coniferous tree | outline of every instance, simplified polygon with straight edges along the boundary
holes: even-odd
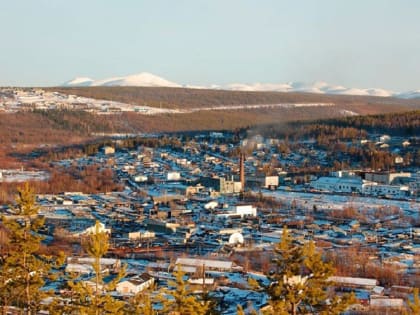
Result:
[[[408,306],[409,310],[409,314],[420,314],[420,301],[419,292],[419,288],[415,288],[413,291],[413,301],[407,301]]]
[[[281,242],[274,249],[275,257],[273,260],[276,266],[276,270],[269,276],[271,283],[267,288],[267,292],[270,297],[270,302],[272,309],[272,314],[301,314],[309,312],[317,312],[323,314],[338,314],[346,309],[353,301],[353,295],[344,295],[343,297],[329,296],[326,289],[331,283],[327,280],[333,273],[332,265],[323,261],[320,253],[316,251],[314,243],[310,242],[303,246],[295,244],[287,229],[288,228],[284,228]]]
[[[187,283],[184,279],[185,274],[184,273],[181,266],[177,264],[177,269],[174,274],[176,280],[168,282],[168,288],[164,288],[161,293],[160,299],[163,306],[163,314],[191,315],[204,315],[208,312],[209,306],[209,302],[201,301],[195,296],[192,293]]]
[[[237,315],[245,315],[245,313],[241,305],[238,304],[237,307]]]
[[[126,313],[135,315],[139,314],[146,315],[153,315],[157,314],[153,307],[153,303],[158,301],[153,297],[153,293],[151,289],[147,289],[142,291],[138,293],[131,299],[130,299],[129,303],[126,308]]]
[[[94,276],[90,281],[83,281],[71,276],[67,283],[68,287],[68,300],[56,299],[49,309],[51,314],[80,314],[93,315],[116,314],[124,314],[124,302],[116,300],[109,293],[114,290],[118,282],[123,276],[125,272],[125,268],[121,269],[116,277],[111,281],[105,284],[101,264],[101,260],[108,250],[109,246],[108,239],[108,234],[100,230],[100,224],[98,220],[95,225],[95,229],[93,233],[86,235],[82,243],[84,249],[93,260],[92,265]]]
[[[51,293],[42,289],[47,278],[55,278],[52,269],[59,266],[63,263],[63,254],[59,253],[56,257],[49,256],[41,254],[40,249],[41,242],[43,238],[39,233],[40,228],[44,225],[44,219],[38,216],[39,208],[36,202],[36,197],[32,188],[27,183],[22,187],[18,188],[18,193],[16,197],[16,206],[12,209],[13,215],[9,217],[3,217],[2,221],[7,232],[8,242],[6,251],[3,256],[0,267],[0,296],[2,296],[2,307],[4,312],[8,306],[15,306],[25,311],[26,314],[35,314],[41,307],[41,300],[51,295]]]

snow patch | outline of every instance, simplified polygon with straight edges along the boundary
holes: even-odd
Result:
[[[342,114],[344,116],[358,116],[359,114],[353,111],[345,110],[340,110],[340,114]]]

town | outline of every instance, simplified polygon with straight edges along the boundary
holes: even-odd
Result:
[[[214,1],[0,1],[0,37],[3,43],[0,60],[0,315],[420,315],[420,58],[420,1]]]
[[[80,240],[95,229],[95,222],[99,222],[99,230],[109,235],[109,249],[100,265],[105,270],[116,270],[126,265],[126,274],[117,285],[113,294],[116,298],[124,300],[149,287],[166,287],[174,277],[172,272],[181,267],[187,276],[189,285],[197,292],[208,291],[217,302],[217,309],[223,314],[236,314],[238,304],[244,309],[260,311],[267,307],[269,298],[266,293],[253,289],[249,284],[250,278],[264,284],[271,269],[270,255],[281,240],[285,226],[299,245],[311,240],[337,268],[337,275],[331,278],[337,289],[355,293],[356,301],[349,309],[355,312],[368,311],[385,307],[401,312],[414,287],[419,287],[420,259],[420,210],[419,196],[420,173],[418,169],[403,160],[418,149],[418,140],[386,135],[369,135],[348,145],[361,147],[371,144],[393,153],[395,171],[369,171],[357,165],[347,165],[355,169],[322,170],[318,173],[301,171],[331,164],[327,152],[319,148],[314,141],[302,140],[290,141],[289,146],[299,150],[290,150],[282,140],[264,137],[257,134],[240,137],[234,133],[217,131],[167,135],[152,134],[139,138],[122,135],[112,138],[96,152],[71,159],[63,159],[52,162],[56,167],[84,169],[90,167],[111,170],[112,181],[121,184],[121,190],[94,194],[66,190],[59,194],[41,194],[37,196],[41,216],[45,218],[45,243],[50,244],[72,244],[65,268],[66,273],[78,273],[84,280],[93,275],[92,260],[80,254]],[[21,181],[46,179],[45,173],[1,170],[0,181]],[[65,283],[59,279],[46,284],[58,294]],[[1,214],[6,217],[13,213],[4,205]]]

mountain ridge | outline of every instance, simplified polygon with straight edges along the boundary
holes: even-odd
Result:
[[[65,82],[60,86],[65,87],[83,87],[106,86],[163,87],[173,87],[199,89],[208,89],[257,92],[298,92],[333,95],[345,95],[368,96],[391,97],[406,99],[416,99],[420,98],[420,89],[402,92],[396,92],[380,88],[350,88],[339,85],[335,85],[322,81],[316,81],[312,83],[299,82],[277,83],[234,83],[223,85],[197,86],[193,85],[182,85],[165,79],[156,75],[146,72],[142,72],[136,74],[95,80],[88,77],[77,77],[71,80]]]

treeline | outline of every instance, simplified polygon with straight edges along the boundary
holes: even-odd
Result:
[[[105,116],[97,115],[81,110],[64,109],[48,110],[43,110],[35,109],[31,113],[44,117],[53,124],[53,127],[84,135],[88,135],[92,132],[114,132],[117,127],[113,123],[113,121]]]
[[[62,128],[58,128],[57,124],[44,115],[32,112],[20,112],[18,113],[0,113],[0,145],[4,146],[11,145],[17,146],[29,144],[30,145],[35,145],[57,143],[65,143],[64,138],[68,141],[72,141],[75,139],[80,139],[80,134],[76,134]]]
[[[249,128],[249,134],[260,134],[266,137],[281,139],[275,148],[277,153],[288,156],[291,152],[298,152],[302,154],[309,154],[313,150],[319,150],[324,152],[326,165],[321,167],[315,159],[315,163],[310,159],[306,159],[295,170],[293,166],[280,165],[289,172],[302,172],[306,174],[315,174],[327,171],[352,168],[368,168],[372,170],[393,170],[401,166],[420,166],[420,141],[417,136],[420,132],[420,111],[410,111],[412,112],[365,116],[359,116],[336,119],[302,122],[280,123],[268,125],[258,128]],[[382,145],[379,141],[379,135],[386,134],[393,137],[400,137],[397,142],[393,141],[389,144]],[[409,140],[408,146],[403,145],[403,140]],[[318,171],[311,169],[317,167]]]
[[[407,136],[405,137],[415,136],[420,134],[420,111],[414,111],[399,113],[392,113],[379,115],[357,116],[351,116],[340,119],[332,119],[327,121],[323,121],[321,125],[333,127],[332,126],[343,128],[352,128],[358,130],[366,131],[370,133],[391,133],[397,136]]]
[[[383,133],[398,136],[412,137],[420,134],[420,110],[414,111],[388,113],[384,114],[361,116],[352,116],[337,118],[326,119],[315,121],[306,121],[292,122],[285,124],[271,124],[266,126],[262,126],[258,131],[266,135],[273,135],[277,137],[298,139],[307,138],[318,139],[320,138],[338,140],[348,140],[365,137],[368,133],[379,134]]]

